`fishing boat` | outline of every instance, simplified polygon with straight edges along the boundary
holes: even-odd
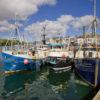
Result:
[[[48,56],[49,51],[49,47],[46,42],[46,32],[45,34],[46,29],[46,25],[44,26],[43,27],[43,33],[41,34],[42,38],[42,43],[40,40],[38,44],[37,42],[35,46],[36,53],[37,51],[37,56],[41,59],[42,59],[43,64],[45,64],[46,60],[46,59]]]
[[[92,37],[95,39],[94,44],[85,44],[85,43],[81,45],[80,49],[76,52],[75,63],[76,72],[80,75],[81,79],[82,78],[88,83],[92,86],[97,86],[100,82],[100,48],[97,41],[98,41],[98,37],[96,33],[97,20],[96,17],[96,0],[94,0],[94,16],[92,24]],[[84,38],[84,42],[85,40],[85,36]]]
[[[62,59],[59,61],[58,62],[58,63],[50,67],[50,69],[54,71],[56,73],[60,73],[64,72],[69,71],[72,69],[73,64],[73,60],[69,58],[65,58],[67,59]]]
[[[12,36],[13,37],[10,37],[11,44],[8,49],[7,44],[8,42],[9,44],[9,39],[7,42],[4,49],[3,49],[1,53],[3,60],[4,72],[7,73],[13,73],[21,71],[32,70],[36,70],[37,68],[37,67],[41,66],[42,62],[40,58],[39,60],[36,56],[36,52],[30,48],[29,49],[26,45],[26,48],[24,43],[25,42],[23,42],[21,37],[19,33],[19,28],[15,20],[15,31]],[[15,46],[14,42],[17,41],[17,43]]]
[[[51,65],[55,65],[63,58],[71,58],[71,60],[74,56],[74,54],[72,50],[69,50],[69,46],[68,48],[65,48],[64,44],[60,43],[52,43],[54,44],[49,44],[47,45],[51,48],[48,55],[47,62]]]

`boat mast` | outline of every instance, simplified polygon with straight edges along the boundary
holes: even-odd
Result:
[[[15,49],[13,48],[14,46],[13,47],[14,43],[15,40],[15,42],[18,41],[18,45],[20,45],[21,47],[17,48],[20,49],[21,48],[22,49],[22,40],[20,35],[19,32],[19,27],[17,21],[17,14],[15,14],[15,18],[14,21],[15,19],[14,28],[14,33],[12,39],[11,46],[11,50]]]
[[[83,36],[85,39],[85,31],[86,27],[84,25],[83,27]]]
[[[99,63],[98,58],[98,51],[97,40],[96,27],[97,23],[96,16],[96,0],[94,0],[93,5],[93,9],[94,7],[93,12],[94,16],[92,17],[94,17],[93,24],[93,29],[95,40],[96,50],[97,56],[96,54],[96,59],[95,72],[95,84],[93,85],[97,86],[98,80],[98,66],[99,68],[98,63]]]
[[[15,16],[15,20],[14,18],[15,22],[14,25],[15,31],[15,35],[14,33],[11,41],[11,49],[13,52],[13,47],[14,43],[13,45],[14,40],[16,40],[17,30],[16,17],[16,13]]]
[[[42,43],[43,41],[43,45],[46,45],[46,37],[45,39],[46,35],[45,33],[46,29],[46,24],[43,28],[43,35],[42,33],[43,38]]]
[[[96,27],[97,23],[96,16],[96,0],[94,0],[93,3],[93,17],[92,30],[92,35],[95,36],[96,36]]]
[[[86,39],[86,35],[85,31],[86,27],[84,26],[83,26],[83,46],[84,47],[86,43],[85,41]],[[83,53],[84,59],[85,57],[85,49],[83,48]]]

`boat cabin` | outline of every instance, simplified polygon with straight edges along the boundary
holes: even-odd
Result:
[[[96,58],[96,57],[100,58],[100,50],[98,48],[98,50],[95,48],[82,48],[82,49],[77,51],[76,54],[76,58]]]

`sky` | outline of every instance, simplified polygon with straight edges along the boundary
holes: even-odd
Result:
[[[20,35],[25,34],[25,36],[27,39],[28,40],[34,41],[35,40],[40,40],[43,33],[43,27],[46,27],[45,33],[47,37],[63,36],[68,36],[82,35],[82,30],[83,26],[87,26],[86,32],[91,31],[91,24],[93,20],[93,0],[11,0],[0,0],[0,38],[9,38],[11,35],[11,33],[14,33],[15,25],[14,26],[15,20],[15,14],[16,16],[16,22],[19,28],[19,33]],[[99,22],[100,16],[99,6],[100,4],[100,0],[96,0],[97,4],[96,9],[96,13],[97,19]],[[99,29],[98,28],[97,32],[100,33]]]

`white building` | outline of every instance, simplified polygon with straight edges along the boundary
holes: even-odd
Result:
[[[99,35],[96,37],[92,37],[91,35],[87,35],[86,37],[85,35],[85,39],[83,36],[76,37],[76,44],[79,45],[86,43],[87,44],[95,44],[97,40],[97,44],[99,44],[100,46],[100,36]]]

